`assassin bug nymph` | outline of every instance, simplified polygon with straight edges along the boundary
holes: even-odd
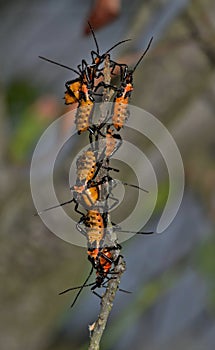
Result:
[[[79,156],[76,162],[77,170],[77,174],[76,185],[78,186],[87,185],[90,181],[94,181],[99,172],[100,168],[104,168],[109,171],[111,170],[117,172],[119,172],[119,170],[111,167],[107,167],[103,166],[103,162],[105,153],[105,150],[102,152],[99,158],[98,157],[96,150],[93,149],[92,144],[91,147],[90,147]]]
[[[144,232],[141,231],[137,232],[125,230],[122,230],[120,226],[108,221],[109,216],[108,212],[101,213],[97,210],[89,210],[86,215],[82,216],[77,225],[77,229],[87,238],[88,247],[93,248],[99,248],[103,247],[106,243],[109,237],[113,232],[132,233],[136,234],[149,235],[154,234],[154,231]]]
[[[77,173],[76,184],[70,188],[73,192],[74,197],[67,201],[60,204],[55,205],[45,209],[34,215],[42,214],[44,212],[75,202],[75,210],[77,213],[84,214],[78,210],[78,205],[82,203],[85,208],[89,208],[93,206],[99,197],[99,187],[98,187],[101,183],[96,182],[95,179],[101,167],[103,167],[103,161],[105,150],[97,161],[97,155],[95,151],[90,147],[81,154],[78,158],[76,162],[77,169]],[[111,170],[117,172],[120,170],[110,167],[104,167],[107,171]]]
[[[90,138],[92,142],[92,136],[95,132],[95,128],[92,124],[92,115],[94,104],[93,92],[90,85],[87,80],[86,74],[84,71],[80,73],[74,69],[54,61],[41,56],[38,56],[42,59],[73,71],[80,77],[70,81],[65,82],[66,89],[65,96],[65,104],[69,104],[78,103],[78,107],[75,118],[75,122],[78,133],[78,135],[88,130],[90,133]]]
[[[113,197],[112,192],[113,188],[118,184],[116,183],[122,183],[123,185],[135,188],[147,193],[148,191],[136,185],[130,184],[129,183],[120,181],[121,180],[114,179],[108,175],[105,175],[100,181],[90,180],[88,182],[81,184],[79,183],[69,188],[73,193],[73,198],[69,200],[64,202],[47,208],[34,215],[39,215],[47,211],[58,208],[71,203],[74,202],[75,204],[74,210],[79,214],[84,215],[78,208],[81,204],[84,209],[89,210],[99,209],[105,211],[112,210],[119,202],[118,198]],[[109,183],[109,192],[107,196],[102,201],[100,194],[102,190],[101,186],[106,183]],[[106,202],[108,198],[112,203],[110,206],[106,204],[105,209],[104,206]]]
[[[97,248],[102,247],[104,243],[107,225],[108,214],[107,213],[101,213],[97,210],[89,210],[86,215],[84,214],[81,218],[77,224],[77,229],[87,238],[88,246],[92,248]]]
[[[82,291],[86,287],[91,287],[91,291],[97,296],[101,298],[101,296],[94,290],[97,288],[105,287],[106,282],[116,277],[112,276],[118,273],[114,273],[113,268],[117,266],[119,262],[121,256],[119,253],[122,247],[118,244],[115,246],[96,249],[88,248],[88,259],[92,265],[90,272],[82,286],[75,287],[69,288],[59,293],[59,295],[65,294],[70,291],[80,289],[72,302],[71,307],[73,307]],[[87,283],[92,274],[95,268],[96,272],[96,280],[91,283]],[[119,291],[130,293],[130,292],[124,290],[119,288]],[[108,276],[110,273],[111,277]]]
[[[125,122],[128,117],[128,105],[131,94],[133,90],[133,74],[140,63],[146,54],[149,49],[153,39],[153,36],[150,40],[148,45],[146,49],[132,70],[129,70],[127,65],[121,72],[121,86],[117,89],[117,93],[115,98],[114,101],[114,106],[112,118],[112,122],[116,130],[118,131],[123,127]]]
[[[73,307],[79,296],[84,287],[91,287],[92,292],[96,295],[100,297],[100,295],[94,291],[97,288],[105,287],[106,282],[111,279],[115,278],[113,275],[118,273],[113,271],[113,267],[117,266],[122,255],[120,255],[121,246],[117,243],[113,246],[109,247],[104,245],[104,240],[105,230],[107,227],[107,213],[100,214],[98,211],[89,211],[86,216],[83,216],[80,220],[78,224],[78,228],[83,235],[87,236],[88,244],[88,259],[91,263],[92,267],[90,272],[82,286],[75,287],[69,288],[58,294],[61,295],[70,291],[80,289],[76,296],[71,306]],[[88,281],[93,272],[94,268],[96,271],[96,279],[94,282],[87,284]],[[137,232],[140,234],[151,234],[154,232]],[[118,231],[129,233],[133,231],[124,231],[117,227]],[[85,231],[81,226],[83,223],[86,227]],[[118,290],[129,293],[131,293],[122,289]],[[108,276],[110,273],[111,277]]]

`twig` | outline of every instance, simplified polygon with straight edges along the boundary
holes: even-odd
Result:
[[[89,348],[89,350],[98,350],[101,338],[105,329],[108,318],[111,310],[113,306],[113,302],[117,291],[119,287],[121,276],[126,268],[125,262],[120,254],[120,249],[114,249],[112,253],[113,255],[113,261],[117,262],[114,268],[113,274],[108,282],[105,294],[103,296],[101,299],[101,306],[99,314],[97,319],[89,328],[91,338]],[[100,107],[101,113],[101,117],[100,124],[105,120],[107,113],[107,107],[112,95],[109,87],[104,88],[102,99],[102,103]],[[112,226],[110,215],[108,212],[106,234],[106,238],[105,242],[109,247],[116,246],[116,236]],[[104,72],[104,83],[108,86],[111,80],[110,67],[110,59],[108,55],[105,58],[103,74]],[[103,193],[105,201],[105,205],[103,209],[107,211],[108,205],[108,199],[107,194],[110,192],[109,183],[108,181],[102,185],[103,189]],[[101,169],[99,176],[101,177],[108,174],[104,174],[105,169]],[[103,133],[106,134],[107,129],[107,125],[104,125],[103,129]],[[98,135],[98,141],[103,139],[102,135]],[[107,160],[108,159],[104,159],[104,165]],[[98,180],[102,180],[99,177]]]
[[[97,320],[93,325],[89,327],[91,334],[91,338],[89,348],[89,350],[99,350],[99,346],[101,338],[105,329],[108,318],[111,310],[113,306],[113,302],[117,291],[119,287],[121,276],[125,270],[126,268],[124,260],[120,256],[119,261],[117,265],[114,270],[115,273],[113,278],[108,282],[108,285],[105,293],[101,301],[101,307],[99,315]]]

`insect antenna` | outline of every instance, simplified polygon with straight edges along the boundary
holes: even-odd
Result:
[[[153,231],[144,232],[140,231],[139,232],[135,231],[125,230],[121,230],[120,226],[119,226],[116,224],[112,223],[115,230],[123,233],[127,233],[142,234],[148,235],[153,234],[157,233]]]
[[[142,234],[148,235],[149,234],[153,234],[157,232],[151,231],[147,232],[143,232],[139,231],[139,232],[132,231],[122,230],[118,230],[119,232],[126,233]]]
[[[118,289],[118,290],[125,293],[130,294],[132,294],[132,292],[121,288]]]
[[[132,74],[134,72],[139,64],[142,60],[144,56],[145,56],[149,49],[151,45],[153,38],[152,36],[149,42],[147,47],[142,55],[132,70]]]
[[[117,43],[108,50],[106,51],[104,55],[105,55],[111,51],[116,47],[123,43],[133,40],[131,39],[126,39],[124,40],[123,40]]]
[[[33,215],[36,216],[37,216],[43,213],[44,212],[57,208],[73,202],[74,201],[76,200],[72,199],[70,200],[57,205],[47,208]]]
[[[99,56],[99,49],[98,42],[96,38],[95,33],[90,23],[89,21],[88,24],[90,28],[96,47],[97,53]]]
[[[96,44],[97,53],[99,56],[99,47],[98,42],[96,38],[95,33],[89,21],[88,24],[89,26],[94,39],[95,44]],[[121,44],[125,42],[131,41],[131,39],[126,39],[124,40],[123,40],[115,44],[109,49],[106,51],[104,55],[105,55],[111,51],[116,47]]]
[[[51,63],[59,66],[65,68],[74,72],[80,76],[81,76],[79,72],[76,70],[70,67],[60,63],[47,58],[42,56],[38,56],[39,58]]]
[[[136,185],[130,184],[126,182],[123,182],[119,180],[119,183],[120,181],[123,185],[135,188],[147,193],[149,193],[149,191]]]

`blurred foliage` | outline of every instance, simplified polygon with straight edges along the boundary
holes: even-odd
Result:
[[[25,111],[28,106],[32,104],[39,96],[39,88],[36,88],[32,86],[29,82],[24,80],[18,79],[19,80],[14,80],[10,82],[6,89],[5,93],[6,97],[5,102],[6,102],[6,106],[9,118],[13,126],[17,127],[15,126],[19,125],[20,121],[20,120],[24,118],[23,111]]]
[[[23,112],[23,114],[19,124],[16,129],[13,133],[11,142],[9,146],[8,153],[9,151],[9,156],[12,160],[16,162],[20,162],[25,161],[27,157],[31,155],[31,151],[38,140],[38,138],[44,129],[44,125],[38,117],[37,113],[35,113],[28,109]]]
[[[38,140],[44,130],[50,122],[50,120],[53,120],[57,114],[58,110],[57,102],[54,96],[40,96],[40,90],[35,88],[29,83],[23,80],[15,80],[10,84],[6,90],[6,108],[8,117],[10,124],[10,141],[7,152],[10,161],[17,163],[22,163],[29,159]]]
[[[215,234],[213,234],[210,239],[209,239],[200,246],[197,250],[195,258],[196,264],[198,268],[201,272],[207,279],[210,286],[211,287],[209,293],[210,303],[209,307],[210,306],[214,314],[215,312]]]
[[[39,95],[39,91],[26,81],[24,80],[13,80],[8,86],[5,93],[6,97],[6,107],[7,113],[10,123],[10,135],[11,141],[8,147],[8,158],[14,162],[21,162],[25,161],[29,154],[29,150],[32,149],[34,143],[37,139],[43,128],[41,122],[37,119],[37,115],[31,110],[29,108]]]

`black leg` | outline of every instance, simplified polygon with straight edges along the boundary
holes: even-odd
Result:
[[[98,294],[98,293],[93,290],[92,289],[92,293],[101,299],[102,299],[102,296]]]
[[[82,215],[82,216],[85,215],[84,213],[78,210],[79,203],[75,200],[74,200],[76,204],[74,210],[78,213]]]

